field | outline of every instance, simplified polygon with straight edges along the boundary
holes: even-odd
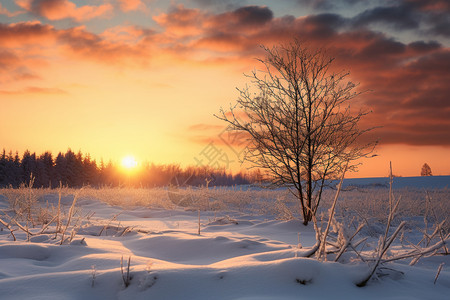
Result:
[[[394,189],[391,204],[399,200],[398,209],[389,221],[389,187],[352,184],[347,184],[337,200],[336,213],[331,223],[324,255],[308,255],[316,244],[318,235],[312,223],[307,226],[302,225],[296,200],[287,189],[271,190],[247,186],[228,188],[93,189],[88,187],[78,190],[64,188],[52,190],[26,188],[0,190],[0,294],[2,299],[447,299],[450,294],[450,276],[448,248],[450,190],[444,187],[418,188],[404,186]],[[317,217],[317,224],[323,234],[327,225],[336,190],[327,189]],[[357,286],[373,267],[379,257],[380,263],[370,280],[362,287]],[[386,233],[392,243],[379,256],[380,242]]]

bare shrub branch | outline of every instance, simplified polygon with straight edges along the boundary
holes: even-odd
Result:
[[[345,163],[349,161],[348,170],[355,170],[358,164],[354,160],[370,155],[376,143],[360,144],[359,137],[373,128],[359,129],[358,122],[370,112],[361,110],[354,113],[350,108],[349,102],[362,93],[355,91],[357,85],[347,80],[349,73],[343,71],[335,72],[331,69],[334,58],[330,58],[324,49],[311,49],[296,40],[288,44],[272,48],[263,47],[266,53],[266,59],[257,59],[265,68],[261,71],[254,71],[249,75],[245,75],[251,80],[251,85],[239,90],[240,95],[236,104],[227,111],[222,109],[217,117],[229,124],[229,130],[241,132],[247,136],[250,142],[245,159],[254,167],[263,169],[271,176],[273,185],[289,185],[299,200],[305,226],[311,221],[319,206],[323,190],[327,180],[336,178],[343,173]]]

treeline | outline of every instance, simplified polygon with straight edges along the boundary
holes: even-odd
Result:
[[[132,171],[128,172],[110,161],[106,164],[102,161],[98,164],[89,154],[85,155],[80,152],[76,153],[69,149],[66,153],[59,153],[55,158],[50,151],[39,155],[26,150],[20,158],[18,153],[2,151],[0,158],[0,187],[12,187],[16,188],[23,184],[29,185],[31,181],[34,187],[50,187],[55,188],[60,185],[77,188],[88,185],[94,187],[108,186],[115,187],[121,186],[144,187],[157,187],[173,185],[210,186],[221,186],[247,184],[262,181],[261,172],[242,172],[234,175],[225,169],[216,169],[206,166],[193,166],[182,168],[177,164],[161,165],[146,163]]]

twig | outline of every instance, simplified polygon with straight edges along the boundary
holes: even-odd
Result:
[[[38,234],[40,234],[44,233],[44,232],[48,227],[49,225],[55,221],[55,218],[56,220],[58,216],[57,215],[53,217],[48,223],[44,225]],[[57,230],[56,231],[57,233]]]
[[[200,210],[198,210],[198,235],[202,234],[201,233],[200,222]]]
[[[437,242],[436,244],[426,248],[419,250],[414,250],[410,252],[387,259],[385,259],[381,261],[382,263],[409,258],[414,257],[419,257],[427,255],[434,252],[438,250],[446,244],[450,242],[450,234],[446,236],[445,240]]]
[[[434,283],[435,285],[438,278],[443,267],[444,263],[441,263],[438,268],[437,273],[434,280]]]
[[[364,226],[364,224],[360,224],[358,228],[356,229],[355,233],[351,236],[347,242],[340,250],[334,261],[337,262],[341,256],[345,251],[351,243],[352,240],[359,232]]]
[[[91,286],[93,287],[95,286],[96,272],[96,266],[94,265],[92,265],[91,268],[92,281]]]
[[[124,274],[123,261],[123,255],[121,258],[121,271],[122,277],[125,287],[128,287],[130,284],[130,279],[131,281],[130,274],[131,256],[130,257],[129,255],[127,269],[126,275]]]
[[[15,242],[16,240],[16,238],[13,232],[13,228],[12,230],[10,223],[6,223],[5,221],[0,218],[0,223],[4,225],[10,232]]]
[[[62,189],[62,183],[60,180],[60,183],[58,193],[58,198],[57,215],[57,221],[55,233],[55,240],[57,237],[58,232],[61,230],[61,207]]]
[[[326,245],[326,241],[330,226],[331,226],[332,218],[333,220],[336,205],[341,189],[342,185],[348,165],[348,161],[343,171],[341,179],[339,183],[338,187],[331,209],[326,229],[323,235],[323,239],[318,255],[319,260],[323,254],[326,261],[325,249]]]
[[[359,288],[365,286],[375,273],[379,265],[382,261],[384,255],[403,227],[405,226],[406,222],[404,221],[401,222],[393,234],[389,238],[388,235],[391,225],[392,220],[394,219],[395,213],[398,208],[400,197],[394,205],[394,198],[392,190],[393,185],[392,164],[390,162],[390,179],[389,202],[389,211],[388,220],[384,236],[380,237],[378,248],[378,252],[375,262],[365,278],[356,284]]]
[[[69,213],[67,222],[65,227],[63,231],[62,232],[62,236],[60,244],[61,245],[63,244],[64,240],[65,233],[69,226],[72,218],[72,216],[74,212],[74,208],[77,200],[78,194],[82,189],[80,189],[74,196],[74,198],[71,206],[69,210]]]
[[[379,253],[374,265],[373,266],[371,270],[365,278],[356,284],[358,287],[362,287],[366,285],[369,280],[370,280],[377,269],[379,265],[382,261],[382,258],[400,231],[404,226],[407,223],[404,221],[399,224],[396,230],[388,240],[386,243],[386,241],[382,241],[380,246],[383,245],[383,247],[380,247]]]
[[[116,220],[116,219],[122,212],[122,211],[118,213],[111,218],[105,226],[104,224],[104,226],[99,233],[98,236],[101,236],[102,232],[107,229],[112,222]]]

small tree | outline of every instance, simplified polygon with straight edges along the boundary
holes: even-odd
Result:
[[[306,47],[296,40],[288,44],[271,48],[263,47],[266,53],[266,59],[258,59],[264,66],[264,71],[254,71],[249,75],[252,85],[238,90],[240,95],[235,106],[231,106],[229,112],[221,109],[218,118],[229,123],[229,129],[244,132],[249,137],[250,143],[244,160],[272,175],[273,183],[277,185],[291,185],[290,191],[299,199],[305,226],[317,212],[326,180],[337,178],[348,162],[349,170],[354,170],[357,164],[351,162],[366,156],[373,151],[374,143],[357,146],[356,141],[362,134],[371,129],[361,130],[357,126],[361,118],[369,112],[360,110],[352,114],[349,106],[343,106],[360,93],[354,91],[356,85],[351,82],[344,82],[349,74],[345,72],[331,72],[330,67],[334,59],[329,57],[324,49],[314,50]]]
[[[422,166],[421,172],[421,176],[432,176],[432,172],[430,167],[427,163],[423,163],[425,164]]]

